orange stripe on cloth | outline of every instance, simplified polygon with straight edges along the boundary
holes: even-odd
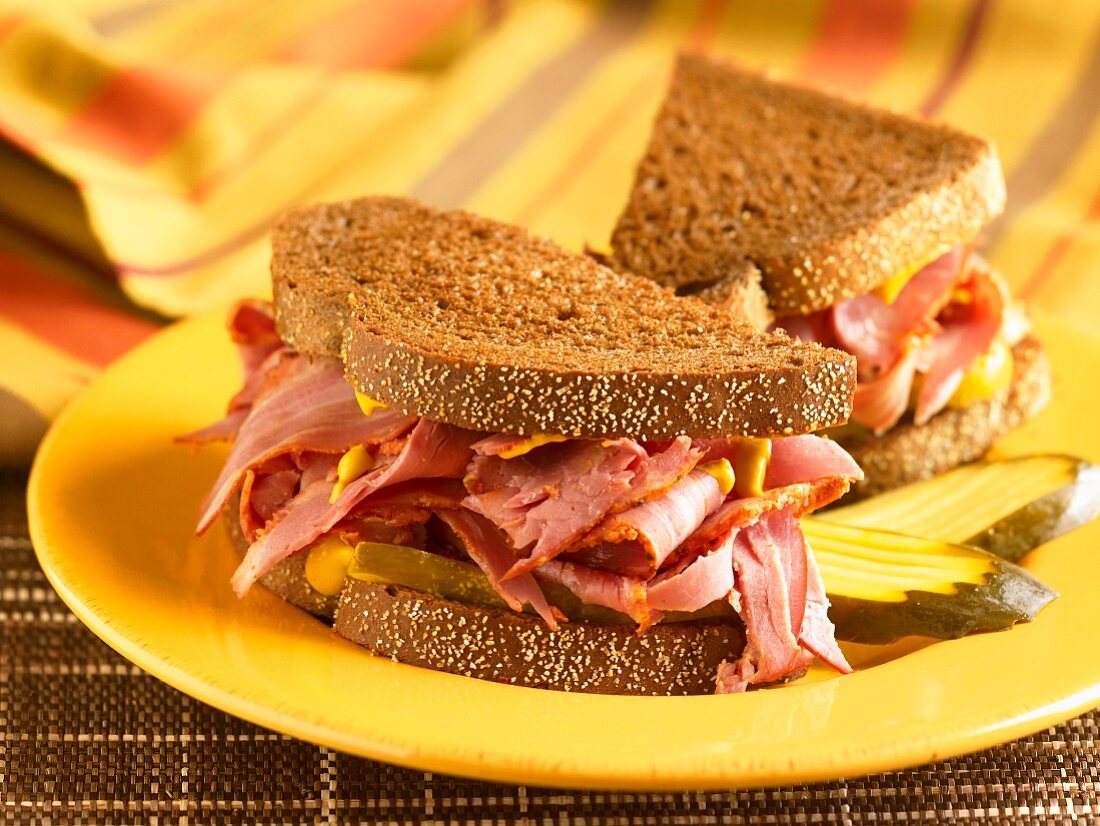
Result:
[[[478,0],[405,0],[399,3],[380,3],[376,0],[361,1],[322,21],[283,46],[274,56],[278,60],[319,64],[341,69],[396,67],[413,57],[429,38],[442,29],[459,14]]]
[[[99,366],[106,365],[141,341],[157,328],[155,324],[103,303],[89,294],[49,274],[34,264],[4,250],[0,250],[0,294],[4,295],[0,307],[0,315],[37,337],[86,362]]]
[[[864,91],[894,60],[901,46],[915,2],[911,0],[830,0],[823,11],[817,40],[805,58],[801,72],[807,78],[841,86],[856,92]]]
[[[165,69],[145,66],[131,66],[120,69],[88,103],[71,120],[61,136],[65,140],[91,147],[129,163],[141,163],[158,155],[190,124],[224,81],[224,74],[180,74]]]
[[[1048,280],[1080,234],[1089,224],[1100,220],[1100,192],[1098,192],[1084,215],[1075,225],[1063,233],[1055,240],[1046,254],[1019,292],[1020,297],[1027,299],[1033,298]]]

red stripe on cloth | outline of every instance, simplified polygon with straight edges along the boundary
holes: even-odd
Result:
[[[0,316],[23,328],[35,336],[79,359],[98,366],[105,366],[156,330],[157,326],[151,322],[105,304],[95,296],[49,274],[38,266],[7,251],[0,249]]]
[[[971,12],[961,38],[959,46],[953,59],[941,81],[922,105],[921,112],[927,116],[933,115],[940,110],[959,83],[972,56],[982,28],[987,17],[991,0],[973,0]]]
[[[477,0],[406,0],[400,3],[380,3],[375,0],[361,0],[300,34],[276,52],[274,57],[280,60],[324,65],[342,69],[396,67],[407,61],[434,35]]]
[[[141,66],[121,68],[69,122],[60,137],[98,150],[129,163],[140,163],[155,157],[195,119],[225,79],[223,74],[183,75],[161,69]]]
[[[857,92],[865,90],[895,58],[901,46],[915,2],[911,0],[828,0],[821,17],[816,41],[806,56],[801,71],[806,78],[844,87]]]
[[[1022,298],[1029,299],[1035,295],[1049,279],[1057,266],[1065,256],[1080,233],[1087,225],[1100,220],[1100,192],[1098,192],[1088,209],[1076,225],[1058,237],[1053,243],[1046,254],[1022,288],[1019,293]]]

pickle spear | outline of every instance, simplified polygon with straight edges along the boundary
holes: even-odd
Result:
[[[839,640],[882,645],[906,636],[923,636],[944,639],[958,638],[975,631],[1003,630],[1018,622],[1031,620],[1057,595],[1026,570],[982,550],[945,541],[804,518],[803,531],[819,565],[831,607],[828,614],[836,626],[836,635]]]
[[[357,545],[346,574],[356,579],[375,583],[400,585],[441,598],[453,600],[467,604],[506,608],[506,604],[492,587],[486,575],[477,566],[410,547],[373,542],[362,542]],[[540,585],[549,603],[562,612],[568,619],[604,625],[634,624],[634,620],[624,614],[605,607],[586,604],[565,587],[555,582],[541,581]],[[732,607],[723,601],[690,613],[667,613],[662,621],[673,622],[735,615]]]
[[[854,504],[840,507],[816,514],[814,520],[910,533],[978,547],[1007,560],[1017,561],[1036,547],[1073,529],[1100,515],[1100,466],[1068,455],[1044,454],[1007,459],[981,461],[959,467],[937,477],[900,488]]]

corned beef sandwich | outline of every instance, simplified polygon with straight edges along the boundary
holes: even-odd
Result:
[[[237,305],[228,322],[244,366],[244,383],[223,420],[187,439],[232,441],[227,461],[201,509],[200,533],[223,515],[243,559],[231,583],[242,598],[258,580],[298,606],[334,621],[335,630],[378,655],[421,666],[520,685],[599,693],[668,694],[734,692],[799,676],[816,656],[842,673],[850,669],[835,641],[821,578],[798,518],[842,496],[862,472],[841,446],[809,433],[847,420],[854,384],[854,359],[836,350],[755,329],[695,300],[679,298],[649,280],[613,271],[517,228],[462,212],[442,212],[401,198],[370,198],[292,211],[274,231],[274,306],[250,300]]]
[[[790,84],[700,54],[681,55],[627,206],[612,236],[614,265],[726,309],[763,327],[773,324],[800,338],[840,348],[858,357],[858,382],[850,426],[833,435],[854,455],[868,475],[856,490],[865,495],[931,476],[983,454],[995,438],[1035,414],[1050,398],[1049,365],[1021,307],[1013,302],[1003,281],[976,250],[976,235],[1004,209],[1005,187],[996,149],[988,140],[924,119],[875,108],[823,90]]]

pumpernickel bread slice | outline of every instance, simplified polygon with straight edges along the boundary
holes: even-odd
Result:
[[[854,358],[844,353],[758,330],[696,300],[677,297],[647,279],[617,272],[518,228],[460,211],[439,211],[404,198],[368,198],[295,210],[278,223],[274,236],[273,277],[279,330],[289,344],[303,352],[344,356],[348,378],[366,395],[406,412],[477,430],[526,434],[549,432],[581,437],[625,436],[656,441],[684,433],[697,437],[765,436],[808,432],[847,420],[854,390]]]
[[[657,117],[650,143],[637,171],[635,185],[612,236],[613,256],[621,268],[653,279],[682,293],[717,289],[722,283],[741,293],[757,267],[776,315],[806,314],[871,289],[893,275],[930,261],[973,236],[1004,208],[1004,178],[995,148],[988,140],[928,120],[868,106],[837,93],[786,82],[701,54],[684,54],[678,59],[667,97]]]
[[[933,477],[959,464],[980,458],[1000,436],[1032,417],[1048,403],[1051,393],[1051,372],[1046,354],[1036,337],[1027,336],[1013,347],[1014,375],[1012,384],[991,399],[973,403],[962,409],[946,408],[922,426],[915,425],[910,416],[881,436],[850,425],[837,432],[834,437],[856,460],[865,471],[865,478],[857,483],[844,502],[849,502],[917,481]]]
[[[714,693],[718,663],[739,657],[745,644],[743,625],[736,619],[658,624],[639,637],[635,625],[605,626],[586,623],[564,623],[553,633],[539,617],[493,608],[472,606],[438,598],[400,586],[373,584],[349,578],[339,596],[326,596],[313,589],[305,577],[306,552],[281,560],[259,583],[291,604],[333,624],[337,633],[367,648],[371,653],[416,666],[524,686],[592,693],[670,695]],[[243,557],[249,546],[240,529],[236,507],[231,506],[222,514],[232,546]]]
[[[632,695],[681,695],[714,693],[718,664],[739,657],[746,643],[740,622],[714,620],[656,625],[640,636],[633,625],[609,626],[578,622],[562,623],[557,631],[551,631],[539,617],[493,608],[477,607],[440,599],[404,587],[349,580],[340,598],[334,626],[337,633],[381,656],[412,665],[514,685],[588,693]]]

